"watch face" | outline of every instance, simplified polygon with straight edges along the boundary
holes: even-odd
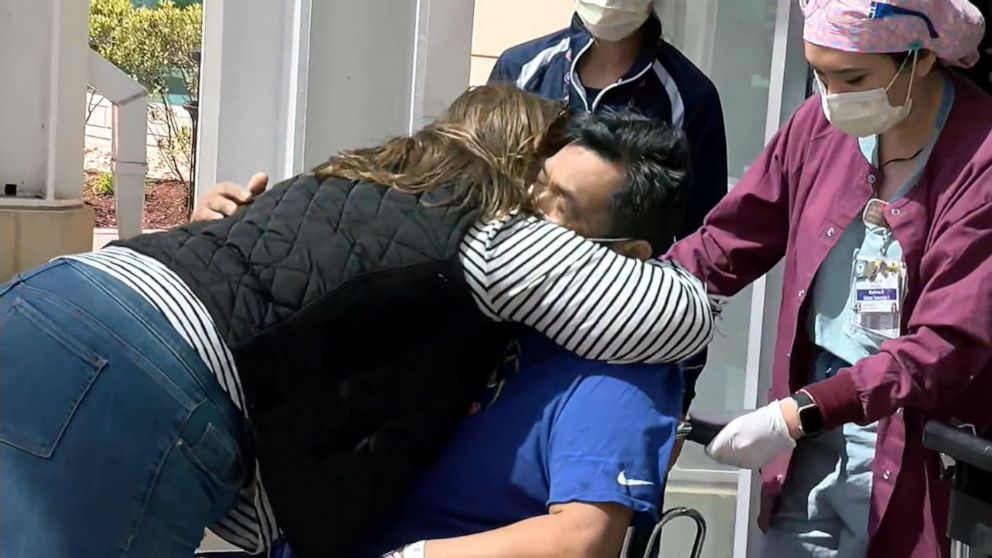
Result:
[[[799,409],[799,417],[802,430],[805,435],[815,435],[823,431],[823,424],[822,415],[818,407],[814,405],[805,407]]]

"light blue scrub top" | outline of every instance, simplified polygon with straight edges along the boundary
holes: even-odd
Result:
[[[815,282],[811,312],[810,334],[813,341],[822,351],[814,367],[814,382],[829,377],[839,369],[879,352],[882,343],[885,339],[853,324],[855,295],[854,284],[854,262],[859,257],[874,259],[880,257],[901,262],[903,256],[902,247],[887,228],[865,224],[859,214],[846,229],[821,266]],[[918,182],[938,136],[946,121],[954,99],[953,84],[948,79],[932,137],[919,157],[916,170],[889,202],[893,202],[905,196]],[[862,153],[873,166],[878,166],[878,136],[858,139]]]

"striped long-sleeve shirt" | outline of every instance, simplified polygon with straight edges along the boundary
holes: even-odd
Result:
[[[476,224],[461,244],[460,259],[479,307],[493,320],[519,322],[543,333],[568,350],[587,358],[621,363],[640,362],[654,363],[679,361],[704,349],[713,336],[713,315],[703,284],[675,263],[655,261],[643,262],[625,257],[602,245],[584,239],[573,232],[536,218],[508,217],[499,220]]]
[[[514,216],[474,225],[463,240],[458,254],[479,309],[494,320],[520,322],[546,334],[565,348],[587,358],[619,362],[676,362],[703,349],[713,335],[713,317],[702,283],[671,262],[645,262],[629,259],[553,224],[533,218]],[[71,258],[100,269],[128,285],[166,316],[170,323],[195,350],[240,411],[245,405],[236,366],[230,351],[217,332],[207,310],[177,275],[158,261],[125,248],[113,247]],[[243,490],[239,503],[211,530],[233,544],[253,552],[265,550],[278,536],[278,529],[256,465],[255,483]]]

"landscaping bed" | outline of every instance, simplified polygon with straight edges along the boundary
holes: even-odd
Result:
[[[163,179],[157,180],[149,179],[146,183],[143,229],[167,229],[188,222],[187,210],[190,193],[186,185],[180,181]],[[94,209],[96,228],[117,228],[115,197],[112,192],[108,192],[106,187],[101,188],[101,184],[105,186],[107,180],[102,173],[87,171],[83,191],[83,201]]]

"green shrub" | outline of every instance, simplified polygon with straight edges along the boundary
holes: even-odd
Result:
[[[98,196],[110,196],[114,194],[114,185],[111,173],[101,173],[95,183],[93,184],[92,189],[93,193]]]
[[[199,83],[199,65],[191,54],[202,45],[202,4],[186,2],[182,6],[171,0],[162,0],[151,8],[133,6],[131,0],[90,0],[90,47],[145,87],[150,95],[149,101],[158,104],[150,106],[149,120],[164,129],[164,136],[159,145],[164,159],[174,178],[190,185],[192,181],[192,166],[193,156],[192,131],[178,120],[170,105],[176,95],[170,97],[169,82],[180,82],[185,93],[184,103],[197,99]]]
[[[90,0],[90,18],[89,25],[90,47],[142,84],[153,96],[166,95],[167,81],[179,78],[190,97],[196,98],[198,92],[199,70],[197,63],[191,58],[191,53],[202,46],[202,6],[196,3],[182,8],[171,1],[164,1],[154,8],[134,8],[129,0]]]

